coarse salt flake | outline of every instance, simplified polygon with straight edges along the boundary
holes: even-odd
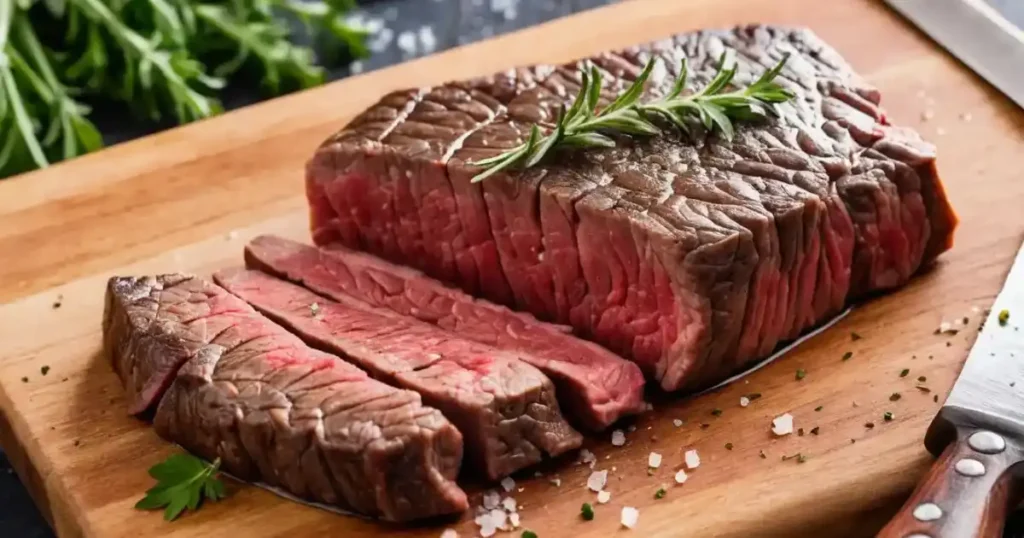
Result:
[[[588,478],[587,483],[587,487],[594,492],[598,492],[602,491],[607,483],[608,472],[606,471],[594,471]]]
[[[490,510],[495,509],[500,503],[501,498],[499,493],[495,491],[488,491],[483,495],[482,503],[485,509]]]
[[[634,507],[627,507],[622,508],[620,521],[623,527],[633,529],[637,524],[639,516],[639,511]]]
[[[491,522],[495,528],[503,528],[507,520],[507,515],[505,511],[500,509],[495,509],[490,511],[488,515],[490,518]]]
[[[601,504],[605,504],[609,502],[612,494],[608,491],[599,491],[597,497],[597,501]]]
[[[580,450],[579,457],[579,462],[585,464],[592,463],[596,461],[596,455],[592,452],[585,448]]]
[[[684,455],[684,461],[687,468],[692,469],[697,469],[700,465],[700,458],[698,452],[695,450],[687,450]]]
[[[514,497],[506,497],[501,504],[504,509],[509,512],[516,512],[516,503]]]
[[[515,480],[510,477],[506,477],[501,480],[500,484],[505,491],[508,492],[512,491],[515,487]]]
[[[512,512],[508,515],[509,521],[513,528],[518,528],[520,525],[520,514]]]
[[[684,470],[680,470],[675,473],[674,479],[677,484],[681,484],[685,483],[688,478],[688,476]]]
[[[741,407],[746,407],[750,404],[750,400],[748,397],[744,396],[739,399],[739,403]]]
[[[773,419],[772,424],[772,430],[775,435],[780,436],[791,434],[793,431],[793,418],[791,414],[787,413]]]
[[[650,452],[648,460],[648,466],[655,469],[660,467],[662,460],[662,455],[655,452]]]
[[[550,483],[556,487],[560,487],[561,483],[561,479],[556,477],[549,480]]]
[[[440,536],[440,538],[458,538],[458,533],[453,529],[448,528],[450,529],[445,529]]]
[[[626,440],[624,432],[620,430],[613,430],[611,438],[611,442],[613,446],[622,446],[625,444]]]

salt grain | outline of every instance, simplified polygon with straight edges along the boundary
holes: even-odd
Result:
[[[750,400],[748,397],[744,396],[740,398],[739,403],[741,407],[746,407],[750,404]]]
[[[422,26],[418,32],[419,43],[424,54],[428,54],[436,50],[437,40],[432,27],[428,26]]]
[[[609,502],[612,494],[608,491],[599,491],[597,497],[597,501],[601,504],[605,504]]]
[[[598,492],[602,491],[607,483],[608,472],[606,471],[595,471],[588,477],[587,486],[591,491]]]
[[[512,491],[515,487],[515,481],[511,477],[507,477],[501,480],[500,484],[505,491],[508,492]]]
[[[553,478],[549,480],[550,483],[556,487],[560,487],[561,483],[561,482],[560,478]]]
[[[674,419],[673,421],[673,425],[678,428],[679,426],[680,428],[683,424],[683,421],[680,419]]]
[[[508,517],[510,523],[513,528],[518,528],[520,525],[520,515],[517,513],[510,513]]]
[[[793,418],[791,414],[787,413],[773,419],[772,424],[772,430],[775,435],[780,436],[791,434],[793,431]]]
[[[625,434],[620,430],[613,430],[611,437],[611,442],[613,446],[623,446],[626,441]]]
[[[488,491],[483,495],[482,503],[485,509],[490,510],[495,509],[499,505],[501,498],[500,494],[495,491]]]
[[[579,462],[585,464],[590,464],[596,462],[596,455],[587,449],[585,448],[580,450],[579,457]]]
[[[514,497],[506,497],[501,504],[504,509],[509,512],[516,512],[516,503]]]
[[[688,450],[684,455],[684,461],[687,468],[692,469],[697,469],[700,465],[700,458],[698,452],[695,450]]]
[[[649,455],[648,463],[648,467],[656,469],[660,467],[662,460],[662,455],[652,451]]]
[[[406,31],[399,34],[396,44],[405,57],[411,57],[416,55],[418,51],[418,42],[417,35],[410,31]]]
[[[453,529],[448,529],[444,530],[441,535],[440,538],[458,538],[458,533]]]
[[[931,110],[927,110],[923,112],[921,117],[923,121],[928,121],[934,118],[934,112]]]
[[[674,479],[677,484],[682,484],[687,481],[688,477],[684,470],[680,470],[675,473]]]
[[[635,528],[637,524],[639,516],[639,512],[636,508],[627,506],[622,508],[620,520],[622,526],[631,529]]]
[[[971,122],[973,118],[972,113],[968,113],[964,112],[966,113],[961,114],[961,119],[965,122]]]

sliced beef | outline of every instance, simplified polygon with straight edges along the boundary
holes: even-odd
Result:
[[[164,275],[155,277],[116,277],[109,280],[104,321],[104,342],[128,392],[133,412],[141,411],[158,402],[153,423],[159,435],[206,459],[220,458],[224,469],[235,476],[280,487],[299,497],[399,522],[464,511],[468,505],[466,496],[455,482],[462,459],[462,436],[438,410],[423,405],[417,393],[387,386],[333,355],[311,349],[300,340],[218,286],[188,275]]]
[[[840,56],[808,30],[745,25],[728,31],[698,31],[557,66],[543,65],[513,69],[492,76],[390,94],[324,143],[309,162],[306,183],[314,241],[319,245],[339,244],[416,268],[465,290],[564,325],[632,360],[669,390],[700,388],[716,382],[819,323],[860,297],[899,286],[950,246],[956,221],[936,172],[934,148],[910,130],[891,125],[880,105],[880,93],[855,74]],[[693,125],[688,135],[666,128],[666,136],[618,139],[614,148],[559,152],[536,168],[506,171],[478,184],[470,180],[480,170],[471,163],[522,143],[535,122],[548,126],[580,88],[580,67],[592,63],[604,72],[604,104],[634,79],[649,59],[658,60],[644,99],[660,96],[670,89],[684,56],[690,61],[689,93],[709,82],[724,51],[735,51],[738,83],[748,83],[786,55],[790,57],[778,81],[797,96],[779,107],[778,119],[740,123],[732,141]]]
[[[589,429],[601,430],[625,415],[641,412],[646,405],[643,399],[644,379],[637,366],[599,346],[567,334],[567,327],[538,322],[535,318],[472,297],[461,291],[447,286],[413,269],[394,265],[381,259],[337,246],[328,251],[273,236],[260,236],[246,246],[246,260],[248,265],[301,284],[320,294],[342,301],[352,298],[430,323],[461,338],[478,342],[508,351],[539,369],[555,382],[559,399],[569,414]]]
[[[497,349],[466,340],[427,324],[352,300],[342,304],[325,299],[303,288],[260,272],[238,269],[215,273],[216,282],[266,315],[290,329],[311,345],[342,356],[389,384],[417,391],[427,403],[439,409],[459,428],[465,439],[467,458],[490,479],[498,479],[541,460],[545,454],[555,456],[580,446],[583,437],[566,423],[561,415],[551,382],[535,368]]]

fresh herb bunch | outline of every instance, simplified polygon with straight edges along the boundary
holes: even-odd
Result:
[[[165,509],[164,516],[165,520],[172,521],[179,517],[186,508],[193,511],[197,510],[204,498],[211,501],[217,501],[226,497],[224,484],[217,478],[220,462],[219,458],[210,464],[187,453],[178,453],[169,457],[164,461],[153,466],[149,471],[150,476],[157,480],[157,484],[147,491],[145,497],[136,504],[135,508],[145,510]]]
[[[688,80],[688,62],[683,58],[679,75],[668,95],[650,102],[640,102],[646,84],[657,59],[651,59],[640,74],[628,88],[603,109],[598,110],[602,87],[602,73],[594,66],[582,70],[582,84],[579,92],[568,110],[560,110],[553,129],[545,136],[538,125],[534,125],[526,142],[499,155],[473,162],[486,169],[473,178],[472,182],[479,182],[507,168],[529,168],[535,166],[554,149],[569,148],[614,147],[616,141],[606,134],[614,132],[636,136],[652,136],[663,132],[653,120],[659,117],[669,121],[685,133],[689,132],[689,119],[696,118],[709,130],[718,129],[730,141],[736,132],[732,121],[759,119],[775,113],[773,105],[793,99],[794,94],[774,81],[788,60],[786,56],[749,86],[728,91],[736,74],[736,62],[725,53],[719,60],[718,70],[707,86],[694,94],[682,95]]]
[[[90,110],[82,101],[97,97],[125,104],[138,115],[156,121],[184,123],[214,115],[222,110],[216,94],[240,70],[259,78],[269,94],[321,84],[325,72],[315,64],[311,49],[293,44],[292,19],[299,21],[307,34],[315,38],[328,37],[342,44],[352,57],[366,56],[365,31],[349,23],[344,15],[356,6],[353,0],[0,0],[0,178],[89,152],[102,146],[102,136],[88,118]]]

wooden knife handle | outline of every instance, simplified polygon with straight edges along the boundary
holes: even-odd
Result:
[[[976,428],[957,428],[956,440],[950,443],[905,504],[885,528],[878,534],[876,538],[1000,538],[1012,503],[1017,500],[1016,479],[1008,470],[1024,459],[1024,447],[1017,439]]]

